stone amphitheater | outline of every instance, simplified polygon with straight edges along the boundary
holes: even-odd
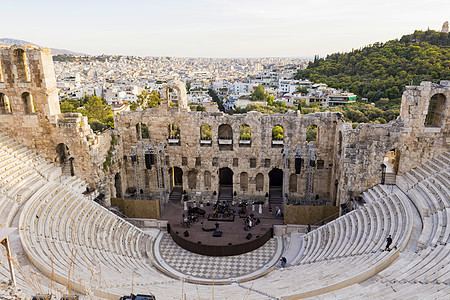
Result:
[[[397,120],[384,125],[361,124],[354,128],[337,113],[265,115],[254,112],[243,115],[228,116],[220,112],[189,112],[183,84],[173,81],[162,90],[161,107],[115,115],[115,129],[96,134],[90,129],[86,117],[76,113],[61,115],[51,53],[45,48],[17,45],[0,47],[0,234],[4,247],[0,247],[0,299],[26,299],[38,294],[51,294],[58,299],[64,295],[77,295],[81,299],[116,299],[129,294],[153,294],[159,299],[448,299],[450,295],[450,104],[450,81],[423,82],[418,86],[407,86],[402,98],[401,113]],[[273,236],[265,245],[249,253],[228,257],[212,257],[191,253],[175,244],[167,232],[167,222],[160,218],[172,199],[184,196],[194,206],[229,198],[234,202],[259,202],[265,208],[280,204],[285,214],[285,225],[274,225]],[[305,207],[335,207],[340,209],[338,217],[307,233],[306,226],[289,224],[287,216],[299,205]],[[125,199],[139,208],[132,219],[109,210],[113,202]],[[239,129],[244,124],[251,128],[251,139],[240,139]],[[316,139],[307,141],[306,131],[311,124],[317,126]],[[274,125],[284,128],[282,140],[271,138]],[[393,236],[392,250],[383,252],[388,234]],[[177,93],[177,106],[171,105],[169,91]],[[202,124],[208,125],[212,135],[207,137],[202,134]],[[281,256],[287,257],[287,267],[281,268],[278,262]],[[16,283],[10,282],[10,265],[14,268]],[[8,259],[7,248],[13,255]]]

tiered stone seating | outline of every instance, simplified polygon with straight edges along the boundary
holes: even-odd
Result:
[[[56,279],[64,280],[69,277],[69,269],[78,278],[76,283],[79,289],[87,291],[89,286],[100,291],[100,286],[115,285],[124,281],[120,274],[129,274],[149,271],[145,278],[153,282],[159,282],[157,271],[148,266],[148,262],[145,258],[142,243],[146,243],[146,236],[142,231],[95,203],[84,198],[65,185],[53,182],[48,182],[27,203],[22,213],[20,220],[21,239],[25,250],[30,258],[47,276],[51,276],[53,270]],[[92,273],[93,269],[102,270],[102,282]]]
[[[297,264],[289,266],[285,269],[275,271],[262,278],[242,285],[277,296],[294,296],[302,297],[322,293],[332,287],[343,287],[369,278],[391,263],[406,246],[411,235],[412,219],[412,208],[406,196],[397,188],[392,188],[392,191],[383,186],[378,186],[365,193],[366,204],[351,212],[305,235],[303,243],[305,248],[303,255]],[[383,251],[386,239],[390,233],[393,238],[393,244],[396,248],[389,252]]]
[[[28,164],[28,160],[23,161],[23,153],[30,151],[5,135],[0,135],[0,227],[10,227],[13,218],[19,210],[21,206],[46,180],[34,170],[32,164]],[[50,164],[46,165],[57,168]]]
[[[387,297],[406,298],[419,295],[425,299],[445,298],[449,295],[450,273],[450,250],[448,244],[450,240],[449,212],[450,154],[447,153],[397,178],[400,187],[377,186],[363,193],[366,204],[347,214],[303,236],[298,236],[294,239],[302,245],[298,247],[290,247],[293,259],[284,270],[277,269],[258,279],[229,286],[214,286],[214,297],[224,299],[257,299],[286,297],[347,298],[378,298]],[[0,223],[8,227],[16,214],[20,213],[19,227],[22,246],[30,260],[44,275],[91,297],[113,299],[131,292],[154,293],[159,299],[179,299],[182,291],[190,298],[204,297],[212,292],[212,287],[185,283],[159,272],[147,255],[152,247],[152,239],[140,230],[94,202],[81,195],[86,186],[80,179],[69,177],[62,181],[53,179],[60,170],[8,137],[0,134]],[[382,251],[388,234],[393,236],[393,251]],[[8,278],[7,267],[0,263],[0,278]],[[27,285],[26,278],[19,274],[19,285]],[[419,213],[414,212],[411,200],[418,209]],[[415,225],[417,237],[412,238]]]
[[[450,298],[450,220],[449,174],[450,168],[450,154],[446,153],[398,177],[401,186],[417,208],[418,212],[415,222],[418,229],[417,238],[410,247],[402,253],[396,261],[369,280],[360,284],[355,284],[347,288],[318,296],[314,299],[345,298],[349,297],[356,298],[385,298],[406,299],[410,298],[419,299],[445,299]],[[405,183],[410,181],[414,174],[421,174],[413,185]]]

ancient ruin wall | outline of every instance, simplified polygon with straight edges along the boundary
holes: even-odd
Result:
[[[341,124],[338,130],[343,132],[342,155],[341,159],[337,159],[338,165],[337,169],[339,186],[338,202],[342,203],[347,201],[351,195],[356,195],[377,184],[381,183],[382,177],[382,166],[384,157],[388,151],[395,149],[399,150],[399,159],[398,176],[430,159],[450,150],[449,117],[450,113],[450,81],[441,81],[440,85],[429,82],[422,82],[420,86],[408,86],[403,94],[400,117],[386,125],[366,124],[360,124],[353,130],[346,124]],[[435,112],[435,124],[426,125],[433,122],[430,120],[426,121],[427,115],[432,108]],[[433,97],[437,97],[438,103],[435,107],[429,103]]]
[[[102,165],[109,147],[111,137],[110,133],[99,135],[94,134],[87,123],[87,119],[79,114],[61,114],[52,57],[49,49],[32,46],[20,45],[0,46],[0,64],[1,68],[0,85],[0,94],[2,98],[0,104],[0,130],[7,132],[18,141],[38,152],[42,156],[59,165],[59,158],[56,149],[59,144],[65,144],[69,149],[69,154],[72,159],[75,174],[92,184],[96,185],[104,175]]]
[[[308,126],[315,125],[319,127],[318,140],[313,143],[317,150],[317,160],[323,160],[323,168],[319,169],[315,168],[314,175],[313,193],[325,198],[330,198],[332,191],[330,184],[332,180],[334,142],[337,121],[341,122],[337,114],[328,112],[308,115],[301,115],[296,112],[285,114],[264,115],[256,112],[238,115],[227,115],[222,113],[192,112],[162,107],[133,112],[125,112],[115,117],[115,127],[120,136],[120,146],[123,158],[122,165],[122,195],[129,188],[136,187],[135,166],[131,158],[132,148],[139,144],[166,145],[165,152],[168,164],[164,174],[168,176],[170,167],[180,167],[183,172],[183,189],[194,198],[202,199],[218,191],[219,186],[218,169],[229,167],[233,172],[233,189],[240,200],[249,197],[255,200],[262,200],[269,191],[269,172],[275,168],[285,171],[284,180],[289,181],[291,174],[295,177],[297,189],[288,193],[292,202],[304,196],[306,177],[305,178],[306,161],[304,163],[300,174],[295,174],[295,158],[290,156],[288,169],[284,170],[284,148],[306,147],[306,130]],[[232,150],[221,150],[218,139],[219,126],[225,124],[230,125],[232,129]],[[157,173],[155,169],[143,170],[140,163],[138,173],[141,179],[146,172],[146,185],[152,192],[157,193]],[[168,124],[177,124],[180,128],[179,144],[173,145],[168,143]],[[244,124],[250,125],[251,131],[251,145],[241,144],[239,138],[239,127]],[[284,130],[283,145],[272,145],[272,128],[280,124]],[[211,126],[212,136],[211,144],[201,144],[200,131],[202,123]],[[149,129],[149,139],[139,139],[139,123],[147,125]],[[262,190],[256,190],[256,177],[260,172],[263,176],[264,182]],[[247,173],[249,182],[241,187],[241,173]],[[211,175],[210,185],[205,185],[205,171]],[[195,188],[189,185],[189,173],[191,177],[191,183],[195,180]]]

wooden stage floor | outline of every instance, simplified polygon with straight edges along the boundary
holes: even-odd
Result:
[[[218,221],[222,233],[222,237],[213,237],[213,231],[205,231],[201,228],[210,229],[215,228],[216,221],[208,221],[208,215],[212,214],[213,206],[207,206],[201,207],[206,213],[204,219],[200,216],[198,221],[194,223],[188,228],[182,226],[183,214],[187,215],[187,211],[183,211],[183,204],[179,203],[176,204],[169,202],[169,205],[165,208],[165,212],[160,219],[168,221],[172,231],[178,232],[178,235],[189,241],[196,243],[200,242],[205,245],[220,246],[225,246],[232,242],[232,245],[240,244],[244,244],[261,236],[273,227],[271,226],[275,224],[283,224],[283,220],[281,217],[275,218],[275,211],[269,212],[268,207],[264,207],[261,215],[258,211],[258,205],[255,205],[255,211],[252,211],[252,205],[247,205],[247,214],[254,214],[254,217],[260,219],[260,223],[248,231],[244,230],[245,223],[243,218],[240,218],[238,213],[240,209],[237,204],[231,208],[236,211],[234,221],[230,222]],[[184,237],[183,233],[187,230],[189,233],[189,237]],[[246,239],[249,232],[253,237],[249,240]]]

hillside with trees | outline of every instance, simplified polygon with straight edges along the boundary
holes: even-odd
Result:
[[[385,43],[377,43],[346,53],[333,53],[324,58],[316,57],[305,70],[298,70],[297,78],[305,78],[315,82],[325,83],[332,87],[347,90],[371,101],[376,103],[382,98],[387,98],[391,100],[400,98],[406,85],[418,84],[422,81],[430,81],[437,82],[443,79],[450,79],[450,38],[449,33],[428,30],[426,31],[416,31],[410,35],[406,35],[398,40],[392,40]]]

